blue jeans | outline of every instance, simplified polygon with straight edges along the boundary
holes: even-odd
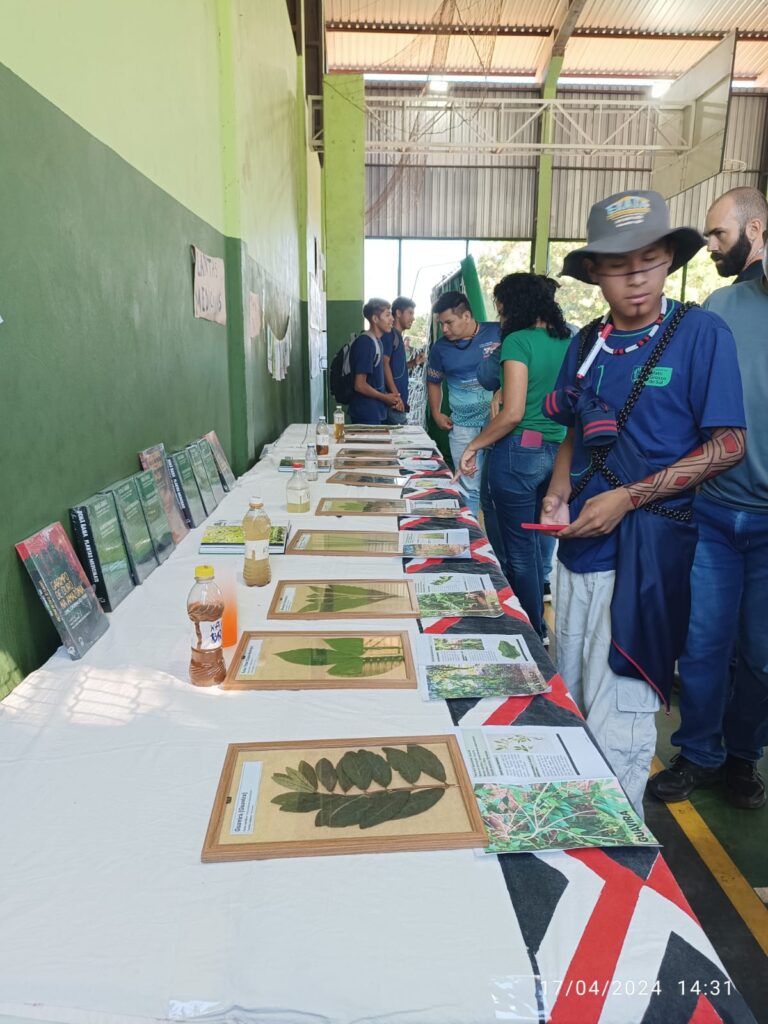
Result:
[[[680,706],[681,724],[670,740],[688,760],[706,767],[717,767],[724,761],[726,753],[752,762],[760,759],[768,739],[768,632],[765,625],[765,610],[768,605],[768,513],[743,512],[699,496],[694,504],[699,536],[691,578],[691,616],[685,651],[678,663],[681,680]],[[735,652],[735,667],[730,667]]]
[[[538,522],[542,502],[550,482],[554,461],[559,445],[545,441],[539,448],[522,447],[520,436],[509,435],[494,445],[489,454],[488,476],[491,495],[496,511],[499,529],[503,539],[503,568],[513,590],[537,633],[543,636],[543,609],[544,555],[539,532],[521,529],[521,522]]]
[[[396,425],[407,424],[408,420],[408,414],[403,411],[398,411],[388,407],[387,412],[387,416],[385,422],[390,425]]]
[[[448,435],[450,449],[455,471],[458,469],[461,457],[466,447],[482,430],[483,426],[463,426],[454,424]],[[480,501],[480,484],[482,473],[482,467],[485,451],[477,451],[476,463],[477,471],[473,477],[462,475],[460,479],[461,486],[466,492],[468,505],[475,517],[479,517]]]
[[[483,514],[484,529],[490,544],[501,566],[504,566],[504,547],[497,514],[490,491],[489,474],[489,465],[490,461],[486,454],[483,460],[480,476],[480,504]]]

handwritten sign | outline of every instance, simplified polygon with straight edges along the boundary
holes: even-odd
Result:
[[[226,325],[225,276],[224,259],[209,256],[193,245],[194,267],[194,316],[215,322],[222,325]]]

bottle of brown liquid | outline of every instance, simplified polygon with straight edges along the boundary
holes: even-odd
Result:
[[[192,683],[199,686],[210,686],[223,681],[226,675],[226,668],[222,647],[222,619],[224,611],[224,598],[214,579],[214,569],[210,566],[197,566],[195,570],[195,582],[189,594],[187,602],[187,611],[194,630],[192,641],[189,675]]]
[[[271,581],[271,571],[269,557],[269,544],[271,524],[260,498],[250,498],[248,511],[243,520],[243,527],[245,547],[245,554],[243,570],[243,579],[247,586],[264,586]]]
[[[318,457],[328,456],[330,443],[330,432],[325,416],[320,416],[316,429],[316,445]]]
[[[344,436],[345,416],[343,408],[338,404],[335,409],[333,417],[334,429],[334,441],[338,444],[344,442]]]

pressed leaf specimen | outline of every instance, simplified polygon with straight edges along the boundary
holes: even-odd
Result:
[[[283,812],[298,813],[316,812],[314,823],[316,827],[344,828],[356,826],[364,830],[386,822],[403,819],[424,813],[440,801],[449,787],[444,764],[434,752],[419,744],[409,744],[404,747],[381,747],[381,754],[369,749],[347,750],[335,765],[327,758],[320,758],[314,766],[303,760],[296,768],[288,767],[284,771],[272,775],[273,781],[288,791],[271,799]]]

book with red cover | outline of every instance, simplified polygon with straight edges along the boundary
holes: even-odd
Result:
[[[108,627],[108,620],[61,524],[55,522],[15,545],[39,595],[61,638],[63,644],[71,658],[77,659],[83,656]]]

